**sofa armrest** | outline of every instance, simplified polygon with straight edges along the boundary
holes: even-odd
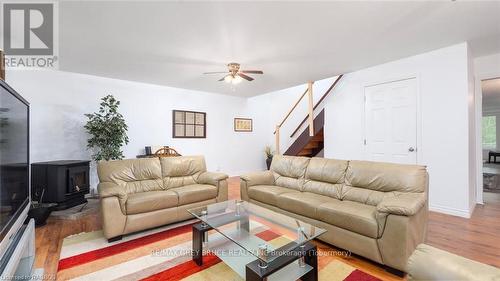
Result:
[[[127,197],[127,193],[125,189],[121,186],[111,182],[102,182],[98,184],[98,188],[99,196],[102,198],[111,197],[116,196],[114,197],[125,198]]]
[[[240,176],[241,181],[240,182],[240,193],[241,199],[245,201],[249,201],[250,199],[248,195],[248,188],[252,186],[259,185],[274,185],[275,181],[273,173],[270,171],[258,171],[260,172],[255,172]]]
[[[228,175],[227,175],[223,173],[207,172],[203,172],[198,176],[197,183],[200,184],[207,184],[211,185],[216,186],[218,190],[218,194],[216,198],[217,203],[218,202],[227,201],[228,199],[228,186],[227,181]]]
[[[110,182],[102,182],[98,184],[98,192],[101,199],[113,197],[117,197],[122,213],[125,214],[126,212],[126,208],[125,206],[127,199],[128,196],[126,191],[125,188],[117,184]]]
[[[127,218],[126,213],[123,208],[123,205],[120,201],[118,197],[114,196],[106,197],[100,199],[101,207],[101,214],[102,224],[104,235],[107,239],[113,238],[122,235],[124,232]]]
[[[202,184],[208,184],[212,185],[217,186],[220,181],[225,180],[228,178],[228,175],[222,173],[208,172],[204,172],[200,174],[197,180],[197,183]]]
[[[246,187],[248,187],[258,185],[273,185],[275,184],[275,180],[272,172],[270,171],[261,171],[259,172],[255,172],[240,176],[240,179],[246,183]]]
[[[478,280],[487,281],[500,280],[500,269],[491,266],[467,259],[463,257],[441,250],[425,244],[419,244],[408,261],[408,274],[409,280],[424,280],[428,281],[437,280]]]
[[[386,198],[380,202],[377,206],[377,211],[381,213],[394,214],[394,215],[411,216],[415,215],[426,203],[426,197],[424,193],[401,193],[393,197]]]

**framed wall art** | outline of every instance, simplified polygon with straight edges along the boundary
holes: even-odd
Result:
[[[206,113],[204,112],[187,111],[181,110],[173,110],[173,114],[172,135],[173,138],[206,138]]]
[[[253,120],[249,118],[234,118],[234,131],[237,132],[252,132],[253,130]]]

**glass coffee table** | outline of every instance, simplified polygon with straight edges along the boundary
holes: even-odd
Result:
[[[201,207],[187,210],[202,222],[193,225],[193,260],[199,265],[203,265],[203,253],[209,253],[217,256],[242,277],[249,281],[262,280],[318,280],[317,257],[317,249],[311,240],[327,231],[283,214],[278,213],[263,207],[244,201],[229,200],[224,202],[216,203]]]

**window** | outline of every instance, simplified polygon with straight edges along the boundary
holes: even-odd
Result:
[[[173,112],[173,138],[206,138],[206,113],[202,112],[185,111],[175,110]]]
[[[483,116],[482,119],[482,144],[483,148],[495,148],[497,147],[496,142],[496,116]]]

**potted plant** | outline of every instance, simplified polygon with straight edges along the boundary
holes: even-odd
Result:
[[[116,100],[112,95],[107,95],[101,99],[100,107],[98,112],[84,115],[89,119],[84,127],[90,136],[87,143],[87,147],[95,152],[92,156],[93,161],[123,159],[124,157],[121,147],[129,142],[127,134],[128,127],[123,116],[117,111],[121,101]]]
[[[266,146],[264,151],[266,156],[266,161],[267,169],[269,170],[271,165],[274,152],[272,150],[270,146]]]
[[[32,218],[34,219],[36,227],[37,226],[42,226],[46,224],[46,220],[50,215],[53,209],[53,208],[58,205],[54,203],[44,203],[42,202],[45,190],[46,189],[43,189],[39,197],[38,201],[32,201],[28,215],[27,221],[28,221]]]

